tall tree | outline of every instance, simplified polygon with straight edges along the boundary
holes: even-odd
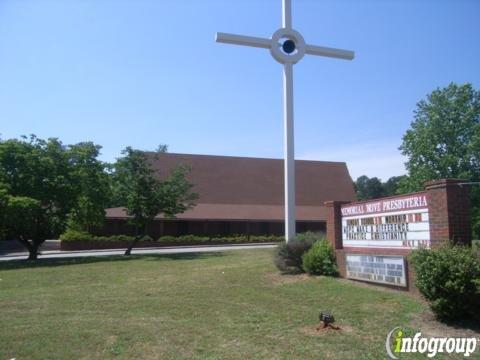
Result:
[[[480,118],[480,93],[474,89],[471,84],[458,85],[453,83],[445,88],[437,89],[418,103],[414,118],[410,128],[403,137],[403,142],[400,149],[408,159],[406,165],[409,175],[403,185],[408,187],[409,191],[421,190],[425,181],[433,179],[452,177],[471,179],[478,179],[480,175],[480,154],[478,150]]]
[[[354,184],[354,186],[357,198],[360,200],[366,200],[373,199],[381,197],[391,196],[401,194],[400,184],[405,175],[399,176],[394,176],[390,178],[385,182],[382,182],[379,178],[375,177],[371,178],[365,175],[358,177]]]
[[[162,213],[168,217],[172,217],[194,206],[197,195],[191,191],[192,186],[186,178],[189,169],[185,167],[179,167],[173,170],[169,176],[163,179],[157,177],[151,165],[149,157],[145,152],[127,147],[122,153],[123,157],[118,159],[114,167],[113,182],[115,197],[126,209],[127,214],[132,217],[130,222],[135,226],[136,232],[135,240],[126,249],[125,255],[130,255],[132,249],[138,240],[146,234],[147,225],[158,215]],[[164,152],[167,148],[163,148],[160,152]]]
[[[404,178],[405,178],[405,174],[401,176],[394,176],[389,178],[386,182],[382,184],[384,191],[384,196],[391,196],[396,195],[401,193],[400,185]]]
[[[384,196],[384,191],[383,186],[381,180],[376,177],[370,178],[365,175],[360,176],[354,184],[355,189],[358,200],[366,200],[370,199],[377,198]]]
[[[406,167],[409,175],[401,182],[402,191],[414,191],[421,190],[425,181],[443,178],[461,178],[474,182],[480,181],[480,92],[475,90],[470,84],[459,85],[452,83],[446,87],[434,91],[418,103],[411,127],[405,134],[400,149],[407,158]],[[480,231],[479,220],[480,186],[473,186],[471,190],[473,225],[478,236]]]
[[[28,138],[24,137],[20,140],[10,140],[0,141],[0,177],[3,184],[3,210],[4,214],[2,223],[3,231],[22,243],[29,250],[29,259],[36,259],[39,246],[48,238],[56,237],[63,230],[66,218],[73,204],[74,194],[73,183],[70,172],[70,163],[63,144],[56,139],[42,140],[32,135]]]
[[[32,134],[29,138],[15,139],[0,141],[0,191],[1,195],[0,208],[0,232],[3,236],[20,241],[30,251],[29,259],[36,259],[39,247],[48,238],[55,238],[64,230],[68,219],[77,226],[87,229],[91,226],[100,224],[103,220],[105,206],[108,202],[109,192],[109,178],[105,170],[105,165],[98,160],[100,147],[91,143],[81,143],[76,145],[66,146],[56,139],[41,140]]]
[[[111,198],[110,185],[110,178],[106,171],[107,164],[101,162],[98,158],[102,147],[91,142],[82,142],[68,147],[68,154],[72,168],[71,175],[74,180],[74,184],[75,200],[70,214],[70,226],[78,228],[85,231],[90,231],[93,226],[102,226],[105,214],[105,208],[108,207]]]

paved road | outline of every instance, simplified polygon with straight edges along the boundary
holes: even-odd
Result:
[[[274,248],[278,245],[274,243],[268,243],[266,244],[247,244],[235,245],[193,246],[188,246],[153,248],[134,248],[132,251],[132,255],[146,254],[167,254],[186,253],[209,252],[237,250]],[[39,255],[39,259],[66,258],[84,257],[93,256],[102,256],[123,255],[125,250],[126,249],[115,249],[113,250],[98,250],[76,251],[44,251]],[[23,260],[28,257],[28,253],[17,253],[0,256],[0,261]]]
[[[19,242],[15,240],[0,240],[0,255],[8,255],[12,253],[26,253],[25,247]],[[40,251],[60,251],[60,246],[61,240],[45,240],[40,247]]]

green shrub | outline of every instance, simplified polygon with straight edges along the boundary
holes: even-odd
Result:
[[[173,236],[162,236],[158,238],[158,242],[171,243],[173,243],[177,241],[177,238]]]
[[[131,242],[136,238],[133,236],[122,235],[119,235],[115,236],[111,236],[112,241],[120,241]]]
[[[105,236],[95,236],[91,239],[94,241],[111,241],[111,237]]]
[[[251,235],[250,238],[250,242],[277,242],[284,241],[284,237],[282,236],[268,235],[270,236],[264,235]]]
[[[480,251],[480,240],[473,240],[472,242],[472,246],[474,250],[479,251]]]
[[[229,242],[236,243],[245,243],[249,242],[248,235],[236,234],[232,236],[230,240],[229,238]],[[251,243],[251,238],[250,241]]]
[[[148,242],[152,242],[154,241],[153,238],[148,235],[145,235],[139,239],[139,241]]]
[[[438,318],[445,320],[464,318],[471,316],[479,318],[480,300],[480,260],[472,248],[458,246],[447,246],[436,249],[423,249],[415,250],[409,258],[414,268],[416,277],[415,284],[422,294],[429,302],[430,306]]]
[[[218,243],[225,242],[224,238],[219,236],[214,236],[209,239],[212,243]]]
[[[478,201],[477,204],[473,206],[471,206],[471,219],[472,231],[474,239],[479,239],[476,241],[480,241],[480,206],[478,206]]]
[[[178,241],[181,242],[190,242],[192,243],[205,242],[209,241],[209,238],[207,237],[198,236],[189,234],[190,235],[183,235],[178,237]]]
[[[233,235],[224,236],[223,238],[225,242],[230,243],[244,243],[248,242],[248,237],[247,235],[237,234],[231,234]]]
[[[333,249],[326,239],[322,239],[322,240],[315,242],[311,248],[302,256],[302,261],[303,269],[308,273],[312,275],[320,275],[335,276],[338,272],[336,263],[335,254]]]
[[[178,237],[178,240],[182,242],[191,242],[195,241],[195,236],[193,235],[183,235]]]
[[[319,240],[321,240],[325,238],[325,234],[323,233],[316,233],[309,231],[306,232],[297,234],[295,237],[296,240],[302,241],[309,242],[313,245],[313,243]]]
[[[92,235],[87,232],[70,229],[69,229],[64,232],[64,233],[60,235],[60,240],[65,241],[90,241],[93,239]]]
[[[319,240],[321,238],[318,234],[310,233],[305,233],[303,234],[298,234],[295,238],[287,243],[283,243],[278,246],[275,255],[274,262],[278,269],[284,273],[288,273],[292,274],[304,272],[302,261],[302,256],[311,248],[315,241]]]
[[[213,243],[244,243],[248,241],[248,239],[246,236],[238,235],[233,235],[223,236],[219,235],[217,236],[213,236],[210,240],[210,237],[208,241],[210,241]]]

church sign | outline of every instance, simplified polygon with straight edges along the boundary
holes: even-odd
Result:
[[[471,232],[469,208],[470,201],[469,188],[463,179],[441,179],[426,182],[425,191],[352,203],[341,200],[333,200],[325,203],[327,214],[327,239],[334,248],[340,276],[347,278],[375,283],[381,285],[389,285],[399,289],[414,290],[415,276],[410,269],[408,255],[416,249],[423,247],[433,249],[454,242],[471,246]]]
[[[345,205],[341,207],[342,221],[342,238],[344,247],[353,248],[382,248],[413,249],[421,246],[430,247],[430,234],[429,213],[426,192],[401,197],[387,198]]]
[[[348,278],[365,281],[375,282],[390,285],[406,287],[407,286],[404,257],[400,256],[383,256],[355,254],[346,254],[346,274]]]

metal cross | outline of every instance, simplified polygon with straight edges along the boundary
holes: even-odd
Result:
[[[348,60],[354,59],[354,52],[346,50],[310,45],[306,44],[304,39],[300,33],[292,29],[291,0],[282,0],[282,27],[273,33],[271,39],[223,33],[218,32],[216,35],[216,42],[248,46],[269,49],[272,56],[279,62],[284,65],[283,83],[284,93],[284,175],[285,197],[285,238],[287,242],[295,237],[295,174],[294,151],[294,127],[293,122],[294,118],[293,103],[293,65],[302,59],[305,54],[329,57]]]

